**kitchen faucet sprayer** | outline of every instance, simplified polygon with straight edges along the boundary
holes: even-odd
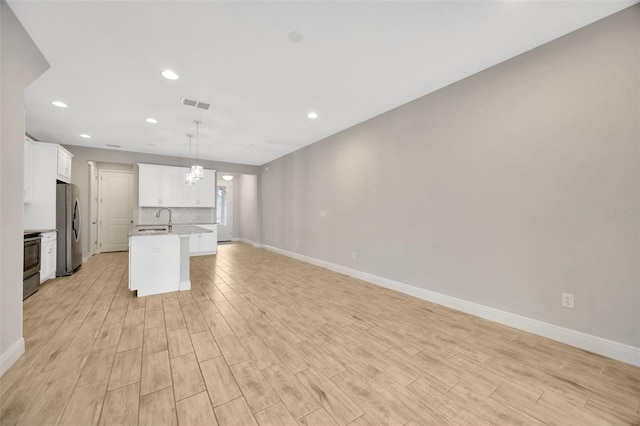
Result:
[[[172,211],[168,208],[160,208],[157,212],[156,214],[156,218],[159,218],[162,210],[167,210],[169,213],[168,232],[172,232]]]

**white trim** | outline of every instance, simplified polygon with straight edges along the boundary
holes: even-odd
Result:
[[[636,366],[640,366],[640,348],[541,321],[443,294],[420,288],[396,281],[318,259],[266,245],[261,245],[265,249],[319,266],[415,297],[442,305],[524,331],[541,336]]]
[[[105,173],[125,174],[131,176],[131,183],[133,191],[131,192],[129,200],[132,207],[135,208],[134,200],[135,184],[134,186],[135,176],[134,171],[122,170],[98,169],[97,196],[100,201],[103,197],[103,177]],[[102,223],[105,205],[101,201],[98,203],[97,220],[97,247],[98,253],[102,252],[101,248],[102,242],[105,237]],[[131,223],[133,223],[134,215],[132,210],[131,215]],[[131,224],[128,228],[131,229]]]
[[[235,242],[241,241],[241,239],[237,237],[232,237],[230,241]]]
[[[251,240],[247,239],[240,238],[236,240],[242,243],[248,244],[254,247],[254,248],[258,248],[262,246],[261,245]]]
[[[191,288],[191,281],[189,280],[185,280],[187,281],[181,281],[179,284],[179,291],[190,290]]]
[[[6,351],[0,356],[0,376],[4,375],[5,372],[24,354],[25,350],[25,342],[23,337],[22,337],[17,341]]]
[[[216,188],[216,208],[217,210],[218,192],[218,187],[225,187],[226,195],[226,224],[222,225],[218,224],[218,235],[217,237],[219,242],[233,241],[237,241],[237,236],[235,239],[234,236],[234,185],[233,181],[228,181],[217,179]],[[228,230],[228,234],[229,240],[226,239],[226,234],[221,235],[224,239],[220,240],[220,229],[222,228]],[[216,217],[218,212],[216,210]]]
[[[189,256],[189,257],[193,257],[209,255],[217,254],[217,248],[216,250],[210,251],[206,251],[190,253]]]

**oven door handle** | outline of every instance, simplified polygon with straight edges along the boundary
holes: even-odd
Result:
[[[34,241],[41,240],[42,237],[39,234],[38,236],[26,238],[24,238],[24,242],[29,242]]]

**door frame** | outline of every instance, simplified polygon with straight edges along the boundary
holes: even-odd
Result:
[[[220,225],[218,225],[218,241],[234,241],[233,224],[234,211],[233,194],[233,180],[230,181],[220,180],[216,182],[216,223],[218,214],[217,207],[217,195],[218,187],[223,186],[226,188],[227,214],[227,224],[226,226],[230,229],[229,233],[230,237],[229,240],[220,240]]]
[[[103,190],[102,186],[103,174],[104,172],[126,174],[131,175],[135,188],[135,176],[133,171],[121,170],[98,169],[98,213],[97,217],[98,227],[97,225],[98,231],[97,248],[96,246],[97,253],[101,253],[101,244],[103,239],[102,222],[104,213],[103,210],[104,203],[102,202]],[[132,192],[130,196],[131,197],[130,202],[131,206],[134,206],[134,197]],[[134,215],[132,210],[131,215],[133,221]]]
[[[89,209],[88,213],[89,221],[88,220],[89,228],[89,246],[88,255],[89,257],[99,253],[98,246],[98,211],[99,205],[98,184],[99,180],[97,164],[93,161],[88,161],[89,173]],[[93,213],[95,213],[95,224],[93,221]]]

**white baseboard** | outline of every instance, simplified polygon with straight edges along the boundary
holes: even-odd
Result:
[[[251,240],[240,238],[239,241],[243,243],[248,244],[254,247],[254,248],[258,248],[262,246],[261,245]]]
[[[442,305],[524,331],[541,336],[636,366],[640,366],[640,348],[541,321],[505,311],[417,287],[318,259],[266,245],[261,245],[265,249],[319,266],[415,297]]]
[[[241,239],[237,237],[232,237],[230,241],[235,242],[237,242],[241,240]]]
[[[6,351],[0,356],[0,376],[4,375],[5,372],[24,354],[25,350],[25,341],[22,337],[17,341]]]
[[[217,248],[216,250],[199,252],[194,253],[190,253],[189,257],[193,257],[202,256],[208,255],[217,254]]]
[[[186,281],[181,281],[179,284],[179,291],[190,290],[191,288],[191,281],[189,280],[184,280]]]

